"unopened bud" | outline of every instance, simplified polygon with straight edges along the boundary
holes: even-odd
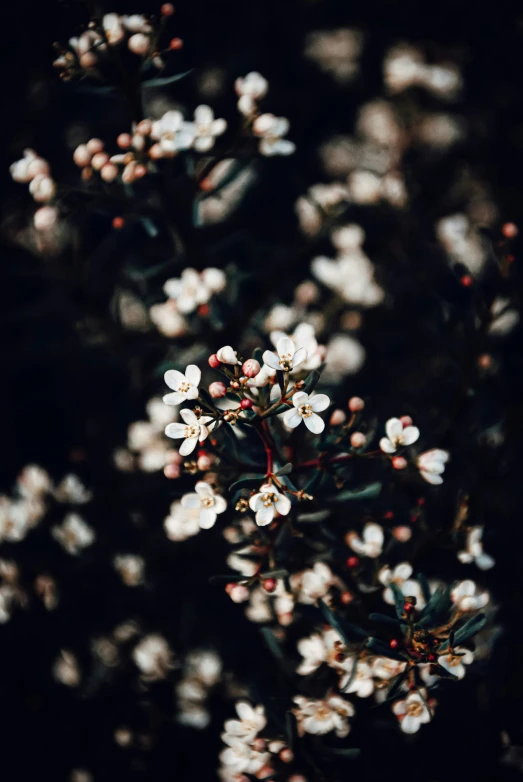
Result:
[[[131,146],[132,140],[132,136],[128,133],[121,133],[117,138],[117,145],[122,149],[126,149]]]
[[[101,168],[100,174],[102,179],[107,182],[112,182],[118,175],[118,170],[116,166],[112,163],[108,163]]]
[[[403,457],[399,456],[395,456],[392,460],[392,465],[394,469],[398,470],[402,470],[406,468],[407,466],[407,460]]]
[[[351,412],[357,412],[363,410],[365,406],[364,400],[358,397],[353,397],[348,401],[348,406]]]
[[[227,345],[222,347],[218,350],[216,354],[218,361],[224,363],[234,365],[238,363],[236,350],[235,352],[232,347]]]
[[[235,584],[233,583],[226,586],[226,592],[230,597],[232,601],[236,603],[240,603],[244,602],[249,599],[249,589],[245,585]]]
[[[89,165],[92,156],[89,150],[87,145],[81,143],[75,150],[73,154],[73,159],[75,164],[80,167],[84,167]]]
[[[136,33],[129,38],[128,44],[129,50],[135,54],[143,56],[148,52],[149,48],[150,42],[148,37],[142,33]]]
[[[43,231],[48,230],[54,226],[57,220],[58,212],[56,208],[51,206],[45,206],[40,208],[35,212],[33,220],[35,228],[39,231]]]
[[[402,424],[403,428],[405,428],[409,426],[412,426],[413,422],[413,420],[410,416],[406,415],[400,417],[400,420]]]
[[[109,155],[103,152],[99,152],[94,155],[91,162],[93,169],[100,171],[104,165],[106,165],[109,161]]]
[[[361,432],[353,432],[350,438],[351,445],[355,448],[362,448],[366,443],[366,436]]]
[[[249,378],[253,378],[257,376],[261,370],[261,366],[259,362],[255,359],[252,358],[245,361],[242,366],[242,370],[244,375]]]
[[[97,138],[93,138],[88,141],[86,145],[87,149],[91,155],[98,153],[103,151],[104,146],[103,142]]]
[[[405,526],[398,526],[393,529],[392,533],[396,540],[403,543],[408,542],[412,536],[412,531],[409,527]]]
[[[340,409],[335,409],[331,414],[329,422],[331,426],[335,426],[342,425],[346,420],[346,415],[344,411]]]
[[[211,397],[216,399],[225,397],[227,392],[227,388],[226,388],[225,384],[219,381],[211,383],[208,389],[209,393]]]
[[[164,3],[161,7],[161,11],[162,15],[166,16],[170,16],[174,14],[175,8],[174,10],[174,5],[171,3]]]

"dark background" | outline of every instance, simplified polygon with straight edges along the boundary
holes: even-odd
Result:
[[[494,275],[486,277],[478,293],[462,289],[438,247],[432,231],[435,219],[464,207],[450,190],[458,172],[468,168],[491,188],[503,222],[521,220],[523,123],[521,88],[523,17],[517,3],[367,1],[357,8],[345,2],[180,0],[172,27],[185,42],[178,69],[196,68],[176,96],[193,106],[197,72],[212,65],[225,69],[227,84],[250,70],[260,70],[271,82],[271,110],[290,118],[297,153],[290,159],[266,162],[257,188],[232,224],[203,231],[192,250],[203,265],[224,265],[232,256],[255,282],[229,319],[221,343],[235,343],[251,309],[279,297],[288,300],[295,285],[307,276],[308,260],[300,253],[293,209],[295,198],[324,177],[316,151],[322,139],[351,130],[358,106],[382,92],[381,66],[386,49],[399,39],[420,44],[436,59],[448,54],[462,64],[466,88],[458,109],[469,125],[468,137],[444,156],[409,152],[404,167],[413,202],[400,216],[384,207],[352,210],[350,218],[366,227],[369,254],[390,297],[389,305],[367,315],[361,336],[368,358],[362,373],[337,391],[340,402],[351,393],[371,396],[381,419],[400,410],[414,414],[428,440],[450,448],[453,458],[444,490],[427,493],[428,520],[450,519],[459,490],[471,491],[474,520],[487,525],[489,546],[498,563],[485,580],[500,608],[495,621],[503,627],[489,662],[483,662],[457,686],[441,687],[436,720],[411,742],[401,737],[387,711],[361,704],[351,740],[363,750],[359,761],[327,767],[327,779],[486,780],[519,779],[520,769],[502,763],[501,731],[506,731],[514,745],[523,745],[520,707],[523,692],[521,614],[521,427],[523,387],[520,328],[503,341],[477,345],[469,332],[477,295],[489,301],[500,287]],[[214,780],[221,725],[232,706],[215,694],[210,728],[201,733],[175,724],[172,682],[162,682],[140,693],[131,661],[112,672],[95,669],[88,649],[91,637],[109,633],[120,621],[136,617],[145,632],[162,632],[179,655],[198,645],[216,645],[234,676],[252,686],[252,694],[281,695],[276,667],[259,638],[258,631],[207,577],[218,570],[227,550],[216,529],[177,546],[166,541],[161,524],[174,492],[162,476],[122,477],[111,466],[111,450],[125,441],[127,424],[143,416],[145,400],[163,388],[154,370],[166,349],[160,337],[128,335],[111,322],[108,305],[128,257],[166,254],[161,239],[150,251],[144,233],[122,232],[117,241],[109,237],[110,219],[77,204],[74,215],[85,236],[81,257],[69,250],[56,260],[36,258],[11,242],[12,226],[23,220],[27,189],[10,181],[7,167],[29,144],[50,161],[56,179],[74,177],[63,129],[79,117],[92,135],[111,138],[130,122],[124,105],[81,96],[60,84],[51,66],[54,40],[65,40],[88,18],[84,3],[15,3],[3,9],[3,78],[2,215],[4,227],[0,264],[0,488],[8,493],[19,470],[30,461],[42,464],[56,478],[74,468],[96,494],[85,515],[97,532],[97,543],[79,559],[68,556],[49,538],[49,518],[21,544],[2,544],[1,555],[18,561],[28,586],[40,571],[50,572],[60,585],[60,607],[49,614],[36,600],[0,628],[0,699],[4,724],[0,736],[3,778],[66,780],[72,768],[88,768],[96,780]],[[302,56],[304,38],[311,30],[351,25],[366,32],[361,78],[348,88],[339,86]],[[111,567],[112,556],[122,550],[140,552],[147,560],[148,583],[137,591],[125,588]],[[51,676],[52,663],[63,646],[75,650],[84,666],[86,683],[75,692],[58,685]],[[455,578],[459,572],[453,556],[444,553],[422,563],[428,575]],[[471,350],[494,352],[498,371],[482,381],[470,360]],[[113,731],[123,723],[144,737],[143,746],[125,750],[113,743]],[[480,444],[479,433],[500,421],[506,429],[504,443],[495,451]],[[500,290],[520,301],[521,283],[516,242],[513,274]],[[156,4],[131,2],[106,7],[105,11],[155,13]],[[231,116],[234,100],[230,89],[216,100],[217,116]],[[443,325],[437,316],[443,301],[454,313],[450,325]],[[498,254],[499,228],[484,234]],[[420,93],[420,105],[440,105]],[[226,237],[227,251],[216,249]]]

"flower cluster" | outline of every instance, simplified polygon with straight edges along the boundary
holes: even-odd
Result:
[[[40,157],[31,149],[25,149],[23,158],[10,165],[11,178],[16,182],[29,184],[29,191],[34,200],[40,204],[46,204],[36,211],[33,218],[35,228],[40,231],[48,230],[53,227],[56,222],[58,214],[57,208],[50,205],[56,194],[56,184],[51,176],[49,163],[44,159]]]

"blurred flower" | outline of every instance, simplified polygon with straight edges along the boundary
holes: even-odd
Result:
[[[432,715],[426,704],[425,698],[421,696],[419,692],[410,692],[405,700],[396,701],[392,706],[393,713],[399,718],[401,730],[405,733],[410,734],[415,733],[420,729],[421,725],[430,722]]]
[[[438,657],[438,664],[450,673],[460,679],[464,678],[466,671],[465,666],[473,662],[474,658],[473,652],[462,647],[455,647],[452,652],[446,653]]]
[[[322,562],[316,562],[312,569],[294,573],[290,577],[290,584],[297,601],[306,604],[314,604],[320,599],[324,598],[328,594],[330,587],[335,583],[335,578],[328,565]]]
[[[235,82],[235,90],[239,97],[238,106],[238,110],[243,114],[247,116],[253,114],[256,110],[256,102],[261,98],[265,96],[268,90],[268,83],[266,79],[257,72],[251,72],[245,77],[237,78]]]
[[[304,55],[315,62],[322,70],[331,75],[338,83],[345,83],[351,81],[357,73],[359,68],[358,60],[361,54],[363,46],[363,36],[360,31],[349,28],[340,28],[330,31],[315,31],[307,36]]]
[[[396,418],[391,418],[386,423],[385,428],[387,436],[381,439],[379,444],[382,451],[388,454],[394,453],[400,447],[410,445],[417,441],[420,433],[418,428],[410,425],[405,427],[400,419]]]
[[[416,604],[419,609],[424,608],[425,602],[420,584],[416,581],[411,579],[413,569],[409,562],[404,562],[397,565],[392,569],[387,565],[380,569],[378,576],[379,581],[386,587],[383,593],[383,598],[385,602],[391,605],[395,605],[395,596],[390,584],[394,583],[399,587],[405,596],[411,596],[416,598]]]
[[[132,654],[134,662],[140,670],[145,681],[154,681],[166,677],[169,671],[173,666],[173,659],[171,650],[165,638],[158,634],[151,634],[144,637],[135,647]]]
[[[96,535],[90,526],[76,513],[69,513],[65,517],[61,525],[52,526],[51,532],[53,536],[64,548],[70,555],[77,555],[81,553],[83,549],[89,546],[94,542]]]
[[[191,268],[185,268],[179,278],[167,280],[163,287],[165,294],[171,299],[175,301],[179,312],[185,314],[193,312],[199,306],[208,302],[214,293],[218,293],[224,289],[226,282],[225,274],[220,269],[209,268],[200,273]]]
[[[417,464],[420,471],[420,475],[428,482],[434,485],[439,485],[443,483],[442,473],[444,473],[445,465],[450,456],[448,452],[440,449],[432,449],[423,453],[417,457]]]
[[[382,527],[372,522],[365,524],[361,538],[355,533],[349,533],[349,545],[358,555],[373,558],[379,557],[383,549],[384,535]]]
[[[477,586],[472,580],[464,580],[455,585],[451,593],[451,599],[460,611],[466,612],[483,608],[489,603],[489,593],[486,591],[479,594]]]
[[[69,650],[62,649],[59,656],[55,662],[53,668],[53,676],[61,683],[70,687],[76,687],[80,684],[81,676],[79,665],[75,655]]]
[[[213,111],[208,105],[200,105],[195,110],[194,114],[195,136],[193,143],[193,148],[199,152],[208,152],[214,145],[215,141],[215,137],[223,134],[227,127],[226,119],[215,119]]]
[[[364,661],[358,661],[355,657],[348,660],[350,668],[342,677],[339,684],[340,691],[348,694],[353,693],[357,696],[363,698],[368,697],[372,694],[374,690],[373,671],[370,665]],[[356,665],[356,672],[352,671]]]
[[[466,549],[458,553],[458,558],[462,563],[469,564],[473,562],[482,570],[486,570],[492,568],[495,563],[494,559],[489,555],[483,551],[482,539],[484,526],[476,526],[471,528],[467,534],[466,545]]]
[[[173,541],[182,541],[197,534],[200,530],[200,511],[198,508],[192,509],[184,508],[179,501],[175,501],[170,508],[170,514],[164,519],[164,528],[168,538]]]
[[[195,129],[192,123],[184,121],[182,113],[176,110],[170,110],[165,113],[160,120],[153,122],[151,133],[151,137],[159,142],[160,148],[164,156],[174,156],[177,152],[191,148],[195,135]]]
[[[143,584],[144,578],[144,573],[145,561],[141,556],[130,554],[122,554],[114,557],[113,563],[115,568],[119,573],[124,583],[131,588]]]
[[[339,696],[334,695],[324,700],[309,699],[302,696],[295,696],[293,700],[297,707],[293,711],[297,721],[298,733],[302,736],[306,733],[322,735],[334,730],[339,738],[346,737],[351,729],[347,718],[354,716],[355,712],[353,705]]]
[[[319,668],[321,664],[326,663],[331,667],[340,670],[346,668],[347,660],[344,658],[342,662],[337,659],[344,646],[343,642],[338,632],[333,629],[324,630],[322,634],[315,633],[308,637],[300,640],[297,645],[298,651],[304,658],[298,667],[296,672],[300,675],[306,676]]]
[[[289,127],[289,121],[285,118],[281,117],[277,117],[271,114],[262,114],[255,119],[253,125],[253,131],[256,136],[261,137],[259,148],[260,153],[265,156],[282,155],[287,155],[292,154],[295,150],[295,143],[283,138],[288,133]]]

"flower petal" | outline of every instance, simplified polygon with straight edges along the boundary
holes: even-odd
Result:
[[[186,395],[179,392],[175,391],[170,393],[163,396],[163,402],[168,405],[177,405],[181,403],[186,400]]]
[[[212,487],[205,481],[198,481],[195,486],[195,491],[200,498],[204,498],[213,497],[214,493]]]
[[[290,355],[291,357],[295,355],[296,350],[294,342],[288,337],[282,337],[278,342],[276,348],[278,356],[286,356]]]
[[[263,354],[262,358],[264,363],[271,368],[277,370],[281,369],[278,356],[272,351],[266,350]]]
[[[166,426],[165,431],[166,436],[175,439],[181,438],[185,436],[185,432],[186,426],[180,423],[171,423]]]
[[[419,429],[414,426],[407,426],[403,431],[403,437],[404,445],[408,446],[412,444],[418,440],[420,433]]]
[[[416,733],[420,728],[421,722],[419,718],[411,715],[407,714],[403,719],[400,724],[401,729],[404,733],[411,734]]]
[[[314,412],[320,412],[325,410],[330,404],[330,398],[325,394],[319,394],[312,397],[310,401],[311,406]]]
[[[280,515],[287,515],[291,508],[291,502],[287,496],[283,495],[278,495],[277,502],[276,500],[275,507]]]
[[[226,510],[227,504],[226,500],[221,496],[219,495],[215,495],[215,503],[213,507],[216,513],[218,514],[222,513]]]
[[[292,361],[293,367],[294,368],[306,361],[308,354],[306,347],[301,347],[294,353]]]
[[[325,426],[325,422],[316,413],[312,413],[308,418],[304,418],[304,422],[307,428],[312,432],[316,434],[320,433],[324,430]]]
[[[409,562],[404,562],[397,565],[394,569],[393,574],[393,578],[398,579],[402,581],[406,581],[412,575],[413,569]]]
[[[380,439],[379,445],[381,450],[386,453],[391,454],[397,450],[391,440],[386,437]]]
[[[258,493],[250,497],[249,502],[249,506],[252,510],[256,512],[260,507],[262,503],[261,499],[261,495],[262,494]]]
[[[199,385],[201,377],[201,372],[200,368],[196,365],[188,365],[185,372],[185,376],[188,382],[192,385],[197,387]]]
[[[256,514],[256,522],[258,526],[265,526],[271,523],[274,517],[274,505],[267,506],[269,507],[264,506],[260,507]]]
[[[193,424],[197,423],[197,419],[196,415],[193,410],[186,408],[180,409],[180,415],[186,424]]]
[[[400,436],[403,432],[403,426],[401,420],[397,418],[392,418],[387,421],[385,425],[385,429],[387,436],[390,440],[394,440],[395,438]]]
[[[166,384],[173,390],[177,391],[180,384],[185,382],[186,378],[180,371],[171,369],[166,371],[164,375],[164,379]]]
[[[179,449],[179,453],[183,456],[189,455],[195,448],[197,444],[198,440],[197,438],[186,438]]]
[[[440,475],[423,471],[420,471],[420,475],[424,480],[433,485],[439,485],[443,483],[443,479]]]
[[[209,529],[213,527],[216,521],[217,515],[214,509],[209,508],[205,508],[201,510],[199,519],[200,529]]]
[[[292,400],[293,404],[296,408],[304,404],[307,404],[309,400],[309,397],[307,393],[300,391],[293,395]]]
[[[181,504],[183,508],[192,509],[200,507],[200,497],[195,493],[185,494],[181,499]]]
[[[295,428],[301,423],[302,419],[298,412],[295,408],[291,408],[285,412],[283,418],[284,424],[290,428]]]

